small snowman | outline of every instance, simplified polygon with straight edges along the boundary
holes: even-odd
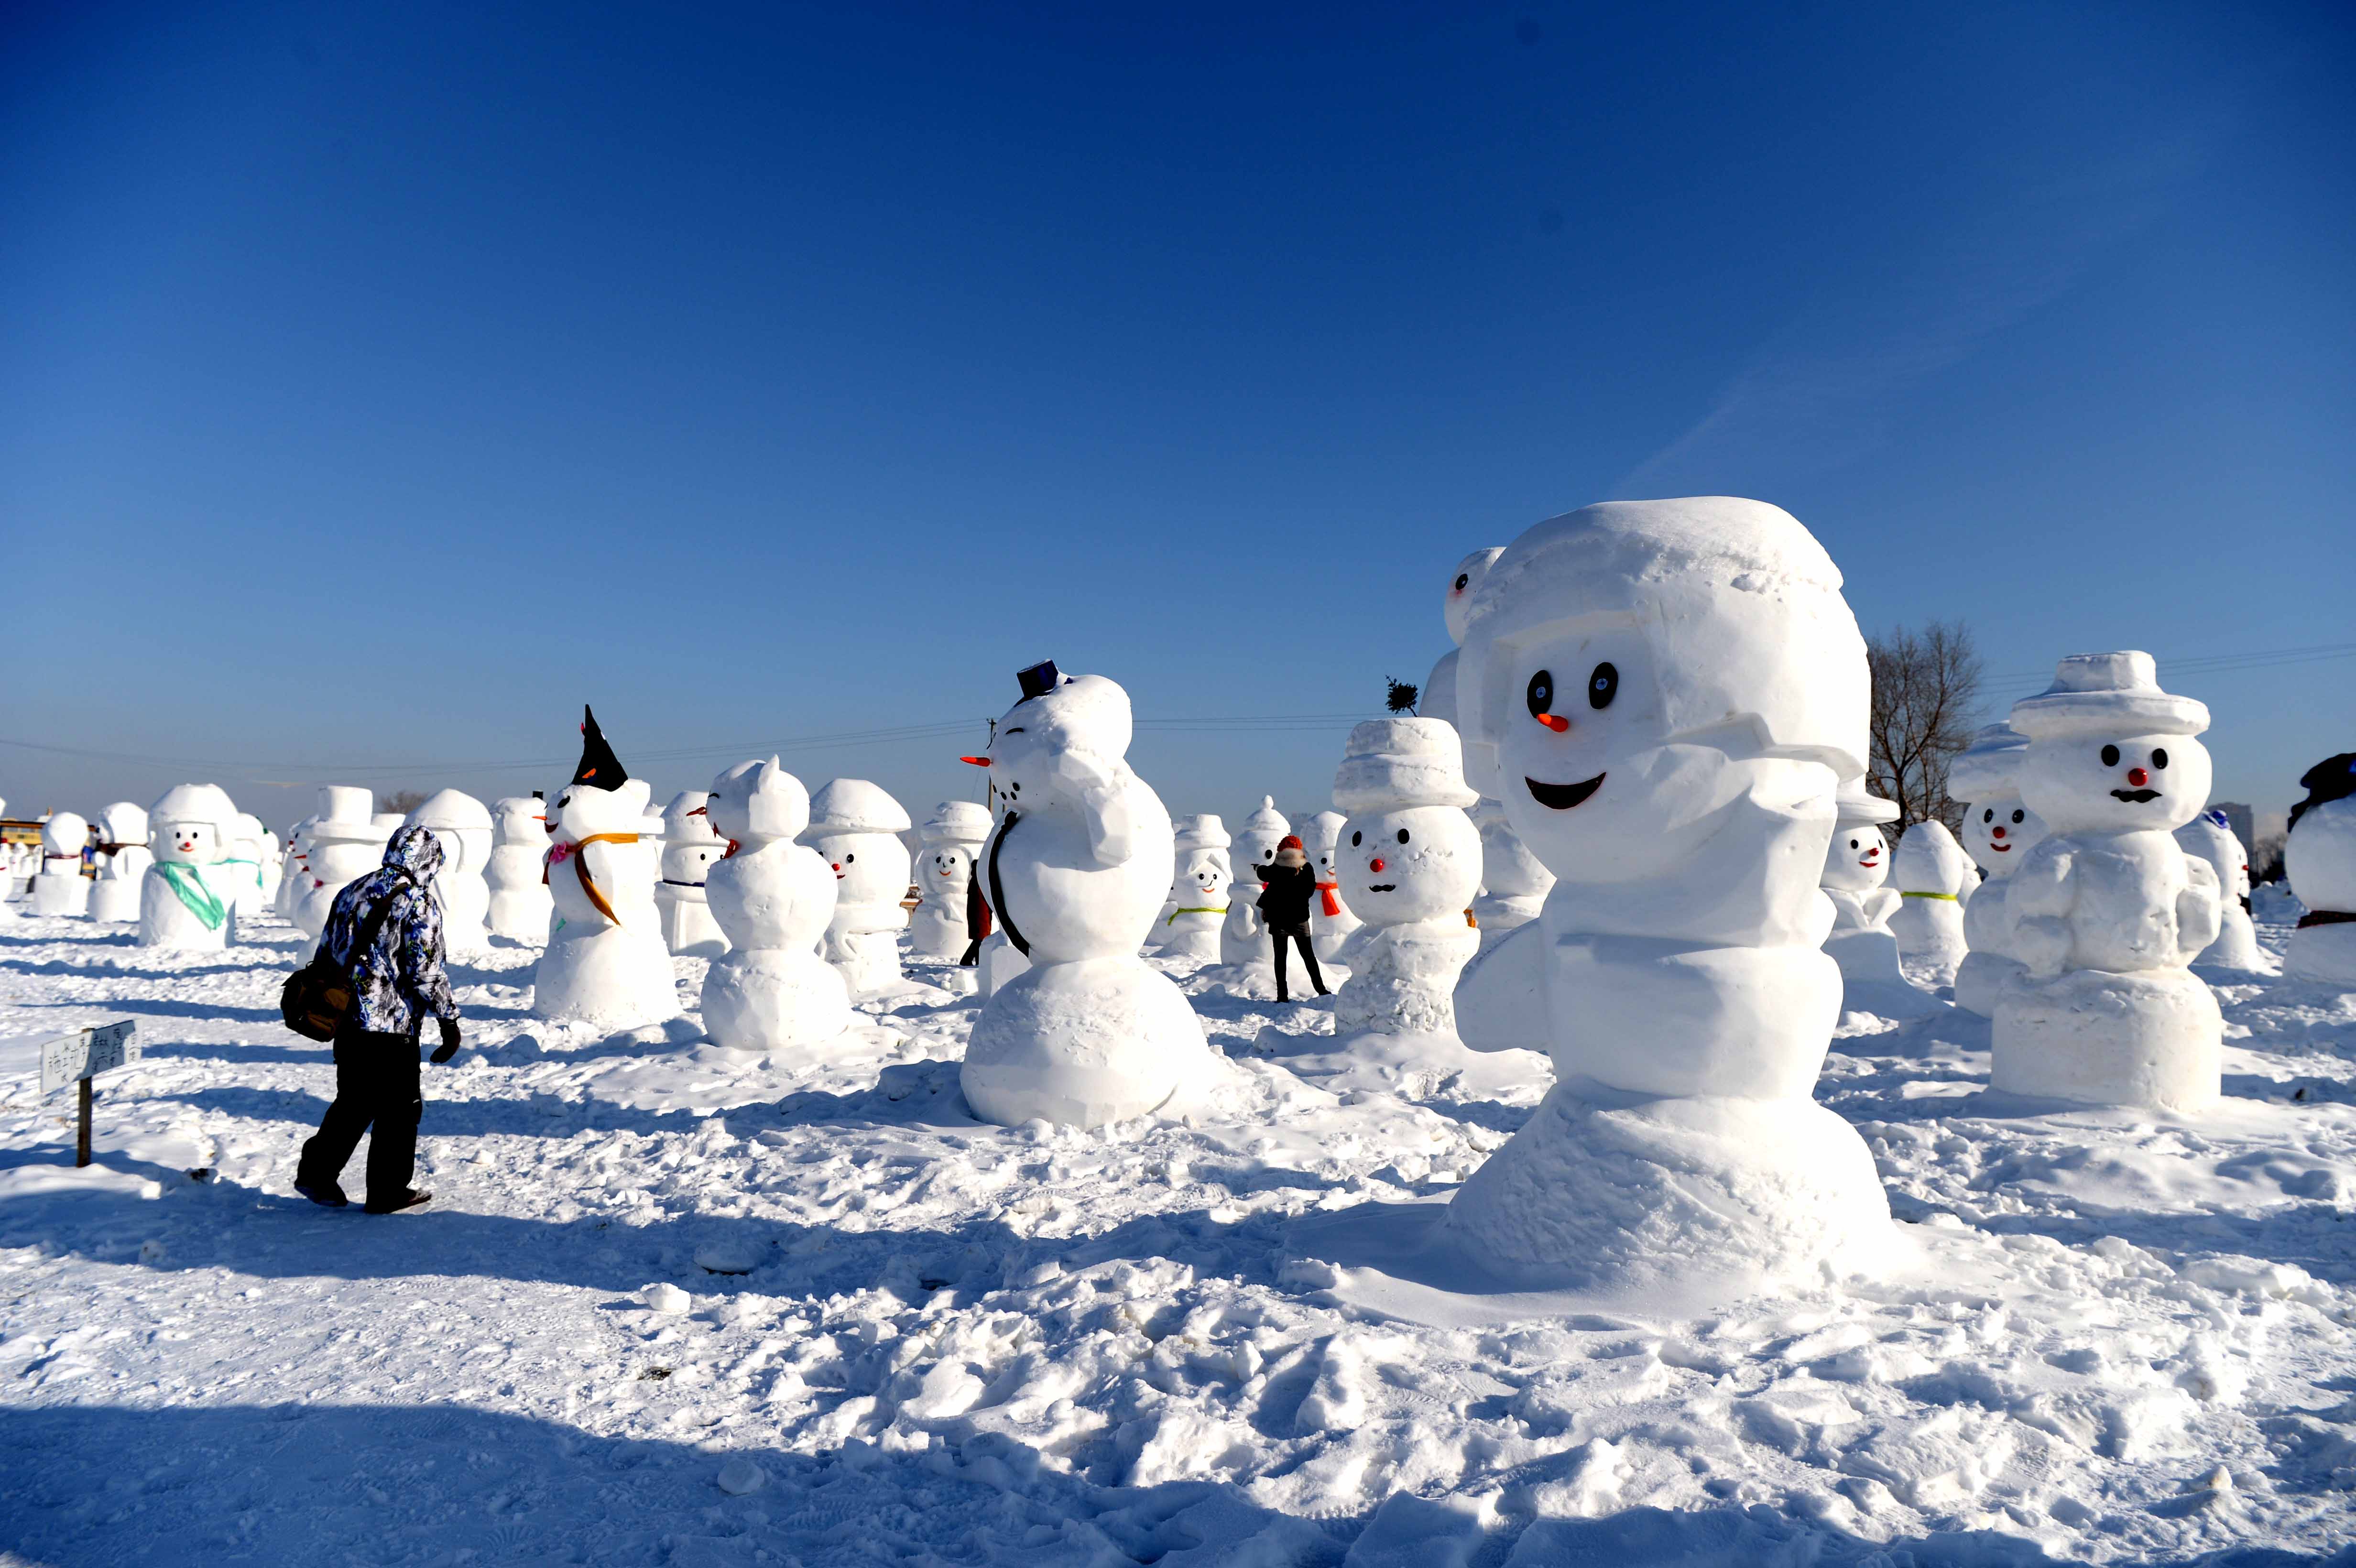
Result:
[[[1022,697],[997,725],[985,763],[1004,810],[981,862],[999,921],[1011,944],[1032,965],[990,994],[972,1029],[960,1077],[967,1102],[979,1117],[1012,1127],[1033,1119],[1087,1128],[1150,1114],[1209,1067],[1208,1052],[1199,1023],[1177,986],[1138,956],[1174,865],[1174,830],[1160,798],[1123,761],[1133,728],[1128,694],[1106,677],[1063,677],[1051,661],[1020,672]]]
[[[712,827],[708,816],[709,791],[683,791],[674,796],[662,814],[661,880],[654,891],[665,946],[675,956],[716,957],[727,950],[728,941],[710,912],[707,887],[708,869],[726,854],[729,841]]]
[[[588,1023],[612,1031],[636,1029],[673,1018],[679,1011],[675,971],[661,935],[653,891],[659,880],[660,844],[646,814],[651,790],[646,780],[631,778],[584,707],[583,754],[575,774],[551,809],[547,872],[556,917],[534,974],[532,1014],[551,1021]]]
[[[150,847],[155,856],[141,883],[139,946],[198,951],[219,951],[236,942],[232,880],[217,870],[238,812],[225,791],[210,784],[174,785],[149,808]]]
[[[773,758],[737,763],[715,778],[705,808],[710,826],[728,845],[727,852],[705,874],[709,906],[730,947],[708,965],[700,998],[706,1032],[721,1047],[749,1051],[808,1048],[834,1040],[851,1026],[853,1017],[842,975],[818,955],[836,908],[838,882],[827,861],[796,839],[809,826],[810,800],[805,786]]]
[[[1321,963],[1331,971],[1333,965],[1346,962],[1341,950],[1365,924],[1349,908],[1340,880],[1340,845],[1348,820],[1342,813],[1326,809],[1309,817],[1302,837],[1317,877],[1317,899],[1312,903],[1311,921],[1312,945]],[[1345,976],[1332,976],[1338,981]]]
[[[2220,883],[2220,926],[2218,937],[2196,957],[2195,964],[2254,974],[2272,974],[2273,966],[2262,956],[2250,911],[2250,880],[2245,849],[2222,811],[2208,810],[2176,832],[2175,837],[2186,853],[2207,863]]]
[[[2019,961],[2004,951],[2004,906],[2013,873],[2049,830],[2020,797],[2018,773],[2029,741],[2007,722],[1984,727],[1951,765],[1948,788],[1952,797],[1967,800],[1963,845],[1987,879],[1975,890],[1965,910],[1965,934],[1968,951],[1956,970],[1953,987],[1956,1006],[1983,1017],[1991,1017],[2006,980],[2026,972]]]
[[[376,827],[370,809],[373,797],[368,788],[327,784],[317,791],[318,807],[307,830],[305,865],[308,886],[297,889],[290,921],[316,944],[323,933],[337,896],[345,886],[379,867],[390,833]]]
[[[2052,828],[2014,874],[2004,902],[2005,949],[2027,968],[2006,984],[1993,1017],[1991,1085],[2004,1092],[2089,1104],[2192,1113],[2220,1097],[2222,1019],[2213,992],[2187,967],[2219,934],[2219,887],[2207,861],[2188,859],[2172,836],[2205,807],[2211,781],[2210,756],[2195,738],[2209,726],[2205,705],[2161,690],[2149,655],[2133,651],[2064,657],[2048,691],[2015,704],[2010,724],[2029,740],[2020,768],[2023,798]]]
[[[273,912],[281,919],[292,923],[294,910],[301,893],[310,886],[308,865],[308,830],[314,818],[306,816],[289,829],[282,874],[273,902]]]
[[[2292,808],[2284,859],[2292,891],[2307,907],[2285,950],[2284,973],[2289,977],[2342,987],[2356,986],[2356,753],[2340,753],[2308,769],[2299,781],[2308,795]]]
[[[33,880],[30,906],[33,915],[55,917],[80,917],[87,913],[91,882],[82,873],[83,860],[90,836],[89,822],[73,812],[55,812],[44,822],[41,832],[42,869]]]
[[[1219,961],[1234,972],[1228,983],[1239,995],[1274,997],[1273,939],[1256,904],[1262,887],[1254,875],[1255,868],[1270,863],[1281,840],[1291,833],[1288,819],[1275,808],[1272,796],[1264,796],[1261,805],[1249,813],[1236,834],[1229,851],[1234,876],[1219,941]]]
[[[1217,814],[1203,814],[1176,818],[1173,889],[1174,905],[1159,928],[1161,950],[1167,955],[1209,962],[1220,957],[1223,926],[1228,916],[1233,869],[1229,856],[1230,837]]]
[[[238,813],[231,825],[228,852],[220,863],[224,875],[234,878],[233,906],[239,915],[251,918],[269,907],[271,879],[269,860],[269,831],[257,816],[250,813]]]
[[[488,914],[490,892],[485,871],[492,851],[495,829],[491,812],[477,799],[455,789],[444,789],[432,795],[406,816],[404,824],[426,828],[439,840],[443,850],[442,865],[434,880],[442,905],[446,951],[453,953],[480,953],[489,947]]]
[[[512,941],[538,944],[547,942],[553,915],[552,895],[544,867],[550,845],[544,800],[537,795],[499,799],[494,807],[492,845],[485,870],[488,899],[487,923],[491,934]]]
[[[1894,805],[1868,794],[1861,778],[1845,782],[1836,799],[1836,831],[1827,850],[1819,882],[1834,907],[1835,921],[1824,945],[1849,984],[1905,986],[1897,941],[1888,923],[1901,902],[1897,892],[1886,887],[1890,856],[1879,826],[1895,820],[1899,814]]]
[[[920,828],[920,850],[916,863],[920,901],[910,920],[912,953],[920,957],[954,962],[961,958],[969,944],[968,912],[977,854],[989,837],[991,822],[988,807],[971,801],[942,802]]]
[[[1480,883],[1481,837],[1466,811],[1480,798],[1462,780],[1462,747],[1453,728],[1441,720],[1418,717],[1365,721],[1353,729],[1334,783],[1333,800],[1349,812],[1336,861],[1350,907],[1366,926],[1351,952],[1351,976],[1335,995],[1335,1031],[1408,1035],[1447,1035],[1454,1033],[1453,991],[1462,969],[1479,949],[1479,935],[1462,912]]]
[[[911,880],[911,857],[899,834],[911,827],[908,814],[890,795],[868,780],[837,779],[821,787],[810,800],[811,820],[800,838],[828,863],[838,882],[838,898],[827,934],[825,956],[841,971],[853,997],[877,997],[905,987],[897,939],[909,919],[902,901]]]
[[[1979,877],[1969,856],[1944,824],[1933,818],[1909,827],[1892,858],[1890,877],[1901,902],[1888,922],[1903,960],[1921,965],[1935,986],[1948,984],[1967,950],[1964,931],[1965,907]]]
[[[131,922],[139,919],[140,885],[155,857],[147,843],[149,833],[147,812],[132,802],[117,802],[105,808],[99,821],[101,862],[98,879],[91,887],[88,914],[91,920],[113,923]]]

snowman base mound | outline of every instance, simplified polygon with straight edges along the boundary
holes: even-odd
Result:
[[[1034,1119],[1086,1129],[1151,1114],[1206,1069],[1210,1055],[1200,1025],[1183,994],[1170,979],[1134,956],[1110,956],[1037,965],[1011,978],[991,996],[971,1032],[960,1077],[967,1102],[979,1119],[1012,1127]]]
[[[838,1038],[854,1020],[841,973],[812,953],[785,949],[734,950],[712,961],[706,971],[700,1008],[706,1029],[715,1045],[736,1051],[762,1051],[813,1045]]]
[[[2007,1094],[2093,1105],[2135,1106],[2182,1114],[2211,1108],[2221,1097],[2222,1018],[2213,990],[2186,969],[2166,969],[2121,974],[2082,968],[2045,981],[2018,976],[2006,986],[1996,1008],[1991,1037],[1991,1088]]]
[[[1873,1266],[1894,1238],[1888,1204],[1871,1154],[1848,1123],[1810,1100],[1634,1096],[1589,1083],[1556,1085],[1520,1132],[1472,1174],[1451,1204],[1435,1241],[1510,1289],[1574,1291],[1634,1300],[1714,1303],[1781,1285],[1818,1283]]]
[[[2285,953],[2282,975],[2288,978],[2325,984],[2356,987],[2356,922],[2303,927],[2294,931]]]
[[[92,884],[87,913],[92,922],[108,923],[135,922],[139,917],[137,882],[127,880],[104,880]]]
[[[609,1030],[627,1029],[672,1019],[680,1012],[672,958],[657,935],[613,926],[592,935],[551,943],[534,970],[531,1016],[550,1021],[592,1024]]]

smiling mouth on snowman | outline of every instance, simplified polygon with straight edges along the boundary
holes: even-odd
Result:
[[[2147,787],[2135,790],[2116,789],[2110,792],[2115,798],[2132,803],[2147,803],[2159,797],[2160,792]]]
[[[1549,784],[1526,777],[1525,782],[1529,794],[1540,805],[1555,810],[1567,810],[1578,806],[1593,795],[1604,780],[1605,775],[1600,773],[1588,780],[1566,784]]]

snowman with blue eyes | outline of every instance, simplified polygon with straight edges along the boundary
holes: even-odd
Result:
[[[2019,775],[2024,802],[2052,827],[2014,874],[2003,903],[2004,947],[2026,970],[2006,983],[1994,1012],[1992,1086],[2008,1093],[2087,1104],[2191,1112],[2213,1104],[2220,1095],[2222,1019],[2212,991],[2188,966],[2219,935],[2219,882],[2207,862],[2186,856],[2173,836],[2207,805],[2211,761],[2196,737],[2209,726],[2205,705],[2161,690],[2150,656],[2132,651],[2065,657],[2050,689],[2014,705],[2011,726],[2029,739]]]
[[[2006,981],[2025,972],[2022,964],[2006,951],[2005,904],[2013,874],[2049,831],[2043,820],[2021,798],[2018,774],[2029,741],[2005,722],[1983,727],[1951,765],[1947,788],[1951,797],[1967,801],[1961,843],[1985,878],[1964,908],[1964,933],[1967,950],[1953,979],[1955,1005],[1982,1017],[1991,1017]]]

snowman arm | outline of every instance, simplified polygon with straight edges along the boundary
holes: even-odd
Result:
[[[1870,890],[1863,898],[1864,911],[1868,924],[1877,926],[1885,924],[1902,904],[1902,899],[1900,893],[1886,887]]]
[[[1108,761],[1094,752],[1070,747],[1055,754],[1051,772],[1079,806],[1094,858],[1100,867],[1123,865],[1133,857],[1135,824],[1125,789],[1125,771],[1117,760]]]
[[[1519,927],[1464,968],[1454,990],[1458,1035],[1468,1048],[1481,1052],[1520,1048],[1544,1051],[1548,1036],[1544,969],[1545,940],[1540,923],[1534,920]]]
[[[2175,910],[2179,950],[2189,955],[2196,955],[2217,940],[2222,923],[2222,899],[2219,881],[2213,868],[2201,859],[2187,857],[2188,884],[2177,896]]]

